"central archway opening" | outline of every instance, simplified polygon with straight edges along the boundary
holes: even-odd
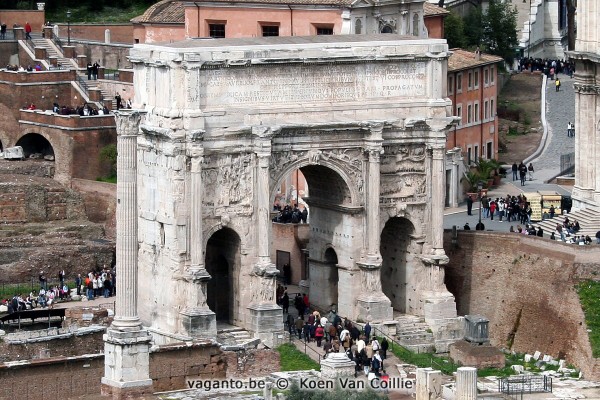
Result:
[[[292,299],[296,293],[307,294],[312,305],[324,310],[338,309],[338,297],[339,266],[342,262],[350,265],[354,248],[350,243],[348,228],[355,220],[344,207],[352,205],[352,195],[347,183],[336,170],[322,165],[306,165],[290,172],[280,179],[277,186],[272,193],[273,209],[272,243],[273,259],[285,263],[289,263],[289,278],[284,267],[280,285],[291,285],[287,293]],[[281,286],[278,294],[283,294]]]
[[[23,148],[24,155],[26,158],[43,159],[53,161],[55,155],[54,150],[52,146],[48,140],[43,136],[39,134],[35,133],[29,133],[20,138],[15,145]]]
[[[414,226],[408,219],[400,217],[392,217],[386,223],[381,234],[380,251],[382,258],[381,280],[383,293],[390,299],[394,311],[401,313],[406,313],[413,298],[416,298],[416,293],[408,293],[407,288],[412,272],[410,267],[413,257],[410,251],[410,247],[414,230]]]
[[[212,276],[207,285],[207,304],[212,311],[215,312],[217,321],[231,322],[233,318],[234,292],[233,289],[234,274],[239,271],[240,261],[240,238],[236,232],[228,228],[223,228],[212,234],[207,243],[205,257],[205,264],[207,272]]]

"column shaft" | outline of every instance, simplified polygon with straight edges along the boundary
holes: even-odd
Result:
[[[269,212],[270,208],[269,191],[269,169],[270,153],[261,152],[256,154],[258,158],[257,175],[257,236],[258,262],[261,266],[271,264],[270,253],[270,243],[269,226],[271,222]]]
[[[477,400],[477,369],[473,367],[461,367],[457,369],[456,382],[456,400]]]
[[[432,245],[434,254],[444,255],[443,244],[443,217],[445,192],[444,177],[445,173],[444,166],[444,158],[445,148],[440,145],[433,148],[432,151],[432,173],[431,177],[432,181],[431,200],[431,216],[432,238]]]
[[[380,191],[380,148],[370,148],[368,154],[368,180],[367,203],[366,211],[367,221],[366,227],[367,239],[367,255],[373,257],[380,258],[379,241],[380,243],[379,232],[379,227],[380,209],[379,205]]]
[[[117,294],[115,316],[113,324],[116,327],[136,327],[141,324],[137,313],[137,296],[138,250],[137,227],[138,217],[137,192],[137,131],[139,124],[139,114],[126,115],[118,116],[118,136],[117,144],[118,148],[117,171],[117,206],[116,215],[118,236],[116,244]]]
[[[203,235],[202,212],[202,174],[203,148],[197,148],[192,151],[191,158],[191,199],[190,222],[190,232],[191,246],[190,250],[191,266],[191,270],[195,272],[204,268],[203,249]]]

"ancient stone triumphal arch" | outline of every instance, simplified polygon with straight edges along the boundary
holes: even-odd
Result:
[[[271,259],[271,200],[279,183],[292,171],[300,168],[310,187],[310,197],[305,199],[311,208],[309,256],[311,302],[324,308],[334,300],[342,317],[380,322],[392,319],[393,309],[434,320],[457,316],[453,297],[444,286],[443,265],[448,261],[442,246],[444,194],[444,160],[446,131],[454,121],[445,87],[448,50],[445,41],[386,35],[357,35],[206,40],[192,40],[171,44],[135,46],[130,53],[135,72],[135,111],[118,113],[120,204],[122,228],[127,224],[139,247],[128,236],[129,259],[118,258],[119,275],[128,277],[132,289],[119,291],[125,306],[117,309],[114,331],[120,331],[121,312],[145,327],[157,343],[196,337],[216,337],[216,318],[241,326],[272,346],[282,328],[282,311],[274,299],[277,271]],[[126,342],[108,332],[107,348]],[[337,293],[330,291],[331,276],[336,276]]]

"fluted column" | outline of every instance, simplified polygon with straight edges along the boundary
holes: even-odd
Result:
[[[117,227],[116,260],[117,280],[117,293],[115,317],[103,338],[105,343],[104,350],[105,355],[104,360],[105,366],[101,389],[103,395],[110,395],[113,399],[130,398],[152,392],[152,380],[149,376],[149,352],[151,337],[143,327],[137,313],[138,273],[138,233],[137,170],[137,136],[142,113],[137,111],[120,111],[116,113],[118,157],[117,162],[117,207],[116,211]]]
[[[390,301],[382,291],[381,280],[381,270],[382,260],[380,252],[380,157],[383,152],[382,141],[383,123],[374,123],[369,126],[370,132],[366,140],[365,152],[367,156],[367,167],[365,217],[366,222],[365,237],[365,246],[361,259],[357,264],[360,269],[360,285],[361,293],[357,298],[357,317],[365,321],[378,322],[384,321],[392,318],[393,312]]]
[[[455,400],[477,400],[477,368],[471,367],[461,367],[457,369],[456,382],[456,393]]]
[[[443,219],[445,192],[445,167],[444,163],[445,149],[445,145],[440,144],[432,147],[431,152],[432,152],[431,175],[432,182],[431,189],[431,218],[432,240],[433,253],[437,256],[444,256],[445,254],[443,247]]]
[[[116,117],[117,125],[117,196],[116,219],[117,236],[116,243],[117,290],[115,316],[112,324],[113,328],[119,329],[138,328],[141,324],[137,311],[138,244],[137,166],[137,143],[138,129],[142,113],[135,112],[119,112]]]
[[[203,237],[202,204],[202,166],[204,151],[203,147],[198,143],[193,143],[187,153],[190,160],[190,208],[189,212],[190,224],[190,264],[185,273],[184,278],[186,282],[188,296],[185,307],[181,312],[181,320],[184,333],[196,338],[200,337],[215,339],[217,333],[215,313],[208,308],[206,295],[207,291],[207,283],[211,277],[205,267],[203,253],[204,242]]]
[[[257,261],[253,269],[251,279],[251,301],[249,307],[249,329],[253,331],[255,336],[260,338],[267,346],[272,347],[277,345],[280,339],[280,333],[283,328],[283,316],[282,309],[276,304],[275,293],[276,287],[275,280],[279,272],[276,267],[271,261],[270,255],[271,243],[270,227],[272,223],[270,216],[270,181],[269,174],[271,151],[271,139],[277,128],[261,126],[257,126],[252,128],[256,158],[255,169],[256,181],[256,249]]]

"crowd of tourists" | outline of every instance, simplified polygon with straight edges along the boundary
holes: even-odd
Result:
[[[531,223],[531,219],[532,209],[525,195],[521,194],[517,196],[508,195],[504,198],[496,198],[494,199],[484,195],[481,199],[481,208],[482,218],[489,218],[493,221],[495,216],[499,222],[504,222],[503,219],[507,222],[518,221],[522,224]],[[471,195],[467,197],[467,214],[472,216],[472,207],[474,200]],[[471,230],[467,228],[468,224],[464,226],[466,230]]]
[[[292,206],[286,205],[282,208],[280,204],[276,203],[273,207],[273,211],[278,211],[278,215],[274,218],[273,217],[273,222],[284,223],[307,223],[308,213],[307,208],[300,210],[296,204]]]
[[[539,71],[547,75],[550,79],[554,79],[559,74],[564,74],[572,77],[575,70],[575,64],[564,60],[553,59],[529,58],[526,57],[519,60],[519,71],[531,71],[529,72]]]

